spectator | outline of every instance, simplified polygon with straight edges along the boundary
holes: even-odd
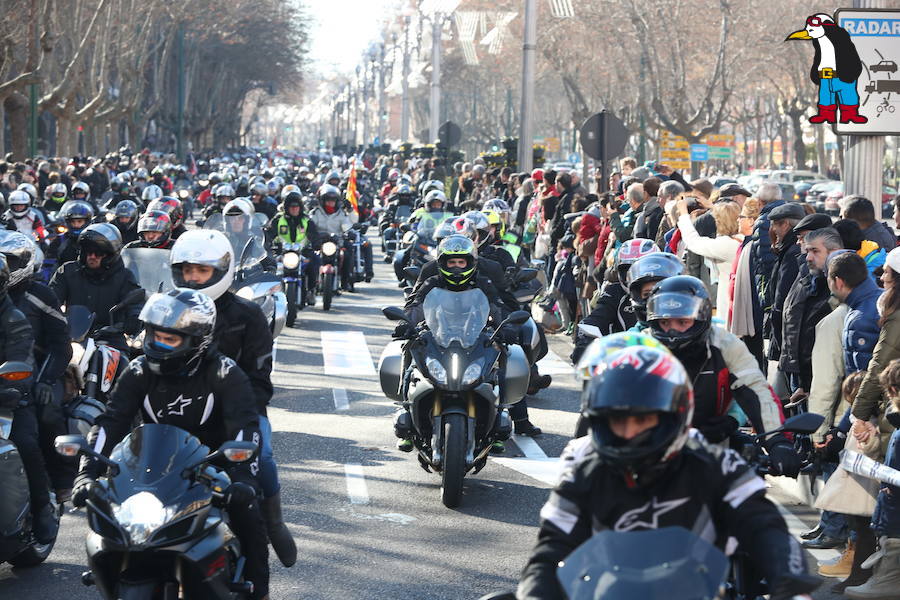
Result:
[[[770,243],[774,259],[766,292],[766,306],[770,307],[765,329],[769,336],[768,360],[778,362],[781,355],[783,309],[786,296],[798,275],[800,248],[796,242],[797,236],[793,229],[806,214],[798,203],[787,203],[776,207],[768,213]],[[782,398],[790,397],[792,390],[785,374],[776,366],[775,373],[770,372],[770,383],[778,396]]]
[[[834,223],[834,228],[840,233],[844,243],[844,247],[855,252],[865,260],[870,273],[876,280],[881,274],[887,253],[884,248],[879,247],[877,243],[870,240],[864,239],[864,235],[858,224],[854,221],[849,219],[842,219]]]
[[[750,268],[750,246],[744,242],[739,249],[732,267],[729,287],[730,309],[727,318],[728,330],[742,340],[760,364],[760,369],[765,373],[766,363],[763,351],[762,327],[757,328],[754,323],[754,308],[757,297]],[[744,204],[739,217],[739,231],[746,242],[752,232],[753,226],[760,213],[760,202],[755,198],[751,198]]]
[[[654,239],[657,245],[662,249],[666,246],[665,234],[676,226],[676,220],[670,221],[668,214],[667,207],[671,201],[673,207],[676,200],[685,190],[684,186],[678,182],[673,180],[669,180],[662,183],[659,188],[657,201],[663,212],[660,222],[657,227],[657,234]]]
[[[643,188],[646,199],[644,203],[643,209],[636,220],[634,228],[634,237],[639,237],[654,240],[656,239],[660,223],[663,217],[663,209],[658,199],[658,194],[662,181],[656,177],[650,177],[644,181]]]
[[[752,194],[736,183],[728,183],[719,188],[719,199],[723,201],[727,199],[738,203],[739,207],[743,207],[746,200],[750,198]]]
[[[555,248],[559,241],[566,233],[568,228],[565,215],[574,211],[574,204],[575,192],[574,194],[572,175],[568,172],[562,172],[557,175],[556,183],[559,199],[556,205],[551,221],[549,225],[551,233],[550,244]]]
[[[828,284],[837,299],[847,304],[849,311],[844,323],[843,346],[846,373],[867,370],[878,340],[880,331],[879,323],[878,302],[883,292],[869,276],[864,260],[855,253],[847,252],[837,254],[828,261]]]
[[[749,241],[752,245],[751,250],[751,268],[760,308],[763,314],[769,311],[769,305],[766,299],[768,285],[775,259],[771,249],[771,241],[769,235],[770,220],[768,214],[776,208],[786,204],[782,199],[781,187],[774,183],[766,182],[761,184],[756,193],[756,198],[761,202],[761,210]],[[761,314],[758,322],[762,322]]]
[[[864,239],[877,243],[879,247],[884,249],[888,252],[897,246],[895,233],[885,224],[875,220],[874,206],[870,200],[858,195],[853,195],[844,199],[842,214],[843,218],[855,221],[862,231]]]
[[[802,250],[805,261],[798,276],[786,296],[782,316],[781,355],[779,359],[779,368],[791,382],[791,389],[802,394],[811,389],[813,374],[812,356],[817,324],[832,311],[831,295],[825,275],[825,263],[831,253],[842,248],[842,239],[833,228],[823,227],[809,231],[810,223],[807,216],[793,230],[799,234],[803,233],[805,238]]]
[[[642,183],[633,183],[627,188],[626,195],[626,200],[629,207],[624,213],[620,214],[617,207],[611,207],[612,209],[610,218],[611,228],[617,240],[622,243],[634,237],[633,232],[636,219],[643,208],[645,197],[644,189]]]
[[[676,209],[678,216],[677,224],[687,250],[715,262],[718,285],[716,296],[716,307],[717,315],[727,319],[728,309],[728,283],[732,264],[743,239],[738,233],[738,218],[741,208],[734,202],[726,202],[715,204],[711,211],[716,226],[717,236],[712,239],[700,235],[695,228],[689,215],[686,200],[682,199],[677,202]]]
[[[633,157],[626,157],[621,160],[620,165],[622,176],[630,175],[633,170],[637,167],[637,160]]]
[[[551,292],[557,300],[562,319],[562,325],[567,335],[571,335],[575,322],[578,296],[574,271],[577,258],[575,252],[573,235],[566,235],[559,242],[556,257],[556,265],[551,283]]]

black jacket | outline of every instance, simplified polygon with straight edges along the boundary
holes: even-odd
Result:
[[[604,465],[592,448],[591,435],[571,440],[560,458],[563,469],[560,479],[540,513],[541,523],[538,541],[523,572],[517,595],[518,600],[562,600],[565,596],[556,578],[557,565],[596,532],[607,529],[623,532],[681,526],[723,549],[729,536],[735,537],[769,581],[777,582],[784,575],[805,575],[804,559],[798,544],[790,535],[780,513],[765,496],[765,483],[736,452],[709,445],[701,436],[692,436],[664,473],[641,487],[629,487],[622,475]]]
[[[479,257],[478,266],[478,279],[486,279],[496,290],[488,298],[493,302],[500,302],[506,311],[517,311],[519,306],[511,290],[503,269],[498,263],[488,258]],[[407,301],[408,307],[417,295],[422,285],[429,279],[439,275],[439,268],[436,260],[431,260],[423,266],[414,288]]]
[[[68,323],[60,308],[60,302],[50,287],[45,284],[34,281],[25,281],[9,289],[9,296],[18,309],[22,312],[29,322],[34,340],[35,380],[50,383],[57,381],[62,377],[72,356],[72,350]],[[44,361],[50,358],[39,379],[38,374]]]
[[[109,310],[124,299],[131,291],[139,288],[133,273],[124,267],[121,257],[117,257],[108,268],[91,270],[76,261],[66,263],[57,269],[50,281],[50,286],[61,303],[68,306],[77,305],[84,305],[95,314],[94,329],[115,324],[110,321]],[[132,335],[140,331],[140,322],[138,316],[143,303],[137,302],[113,317],[120,323],[124,320],[125,332]]]
[[[663,208],[659,205],[658,198],[653,197],[647,202],[636,220],[634,228],[634,237],[655,240],[657,236],[658,231],[663,215]]]
[[[32,329],[27,318],[15,305],[7,293],[0,298],[0,364],[7,361],[21,361],[33,366],[34,362],[32,353],[34,341]],[[15,387],[25,394],[29,388],[32,378],[6,384],[10,387]]]
[[[603,335],[625,331],[637,324],[637,316],[631,309],[630,297],[618,281],[606,281],[601,289],[600,296],[595,307],[591,312],[582,322],[587,325],[598,327]],[[575,347],[571,356],[573,362],[577,363],[585,349],[595,338],[580,332],[576,334]]]
[[[254,403],[246,401],[252,394],[248,378],[233,361],[220,353],[213,351],[206,356],[194,376],[162,377],[152,374],[143,356],[133,360],[119,378],[112,391],[110,401],[102,415],[98,416],[89,436],[89,440],[96,450],[106,455],[130,432],[137,416],[141,422],[174,425],[189,432],[213,451],[227,440],[259,441],[259,416]],[[89,473],[96,478],[98,473]]]
[[[573,212],[574,193],[574,189],[566,189],[562,194],[556,204],[550,225],[551,231],[550,245],[551,249],[555,249],[557,242],[565,236],[567,232],[567,225],[568,221],[564,218],[566,214]]]
[[[780,248],[772,248],[775,254],[775,259],[769,279],[769,283],[766,290],[767,298],[766,304],[770,307],[767,317],[767,327],[763,330],[768,333],[770,341],[768,356],[769,360],[778,360],[781,353],[781,347],[783,316],[784,305],[787,295],[799,273],[800,248],[796,241],[796,234],[790,231],[787,237],[783,240]]]
[[[786,296],[782,317],[781,354],[778,367],[785,373],[799,374],[802,388],[809,391],[812,378],[812,351],[815,340],[815,328],[819,321],[833,311],[829,301],[831,296],[826,279],[823,275],[811,275],[805,265]]]
[[[239,297],[231,292],[227,291],[215,301],[217,312],[215,335],[215,342],[219,351],[236,362],[249,379],[259,414],[266,416],[266,407],[273,395],[273,386],[271,381],[273,338],[267,320],[258,304]]]

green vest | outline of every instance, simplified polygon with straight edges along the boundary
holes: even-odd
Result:
[[[308,218],[301,219],[299,228],[293,231],[285,215],[281,215],[278,220],[276,226],[276,235],[284,244],[297,243],[304,243],[306,239],[306,230],[308,223]],[[295,236],[295,240],[291,238]]]
[[[517,263],[521,252],[521,247],[515,244],[507,243],[503,243],[502,247],[505,251],[509,253],[515,263]]]

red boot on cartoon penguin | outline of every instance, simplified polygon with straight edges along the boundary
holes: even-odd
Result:
[[[863,116],[858,113],[858,105],[840,105],[840,110],[841,116],[840,123],[851,123],[863,124],[868,122],[867,117]]]
[[[818,114],[814,115],[809,118],[809,122],[814,124],[825,123],[837,123],[837,104],[829,105],[824,105],[818,104]]]

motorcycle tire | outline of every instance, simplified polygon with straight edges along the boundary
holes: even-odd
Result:
[[[299,297],[296,304],[297,310],[302,310],[306,307],[309,292],[306,284],[305,280],[298,285]]]
[[[39,565],[45,561],[51,553],[55,544],[56,540],[55,537],[53,541],[47,544],[39,544],[35,542],[7,561],[15,567],[34,567]],[[57,526],[57,536],[59,529],[59,514],[56,512]]]
[[[443,461],[441,489],[441,499],[443,504],[450,509],[456,507],[461,503],[463,487],[463,481],[466,470],[466,416],[459,414],[449,414],[444,417],[443,424]]]
[[[285,291],[287,304],[286,327],[293,327],[296,319],[297,307],[297,283],[289,283]]]
[[[333,295],[334,281],[334,273],[327,273],[324,277],[322,287],[322,307],[324,311],[330,310]]]

